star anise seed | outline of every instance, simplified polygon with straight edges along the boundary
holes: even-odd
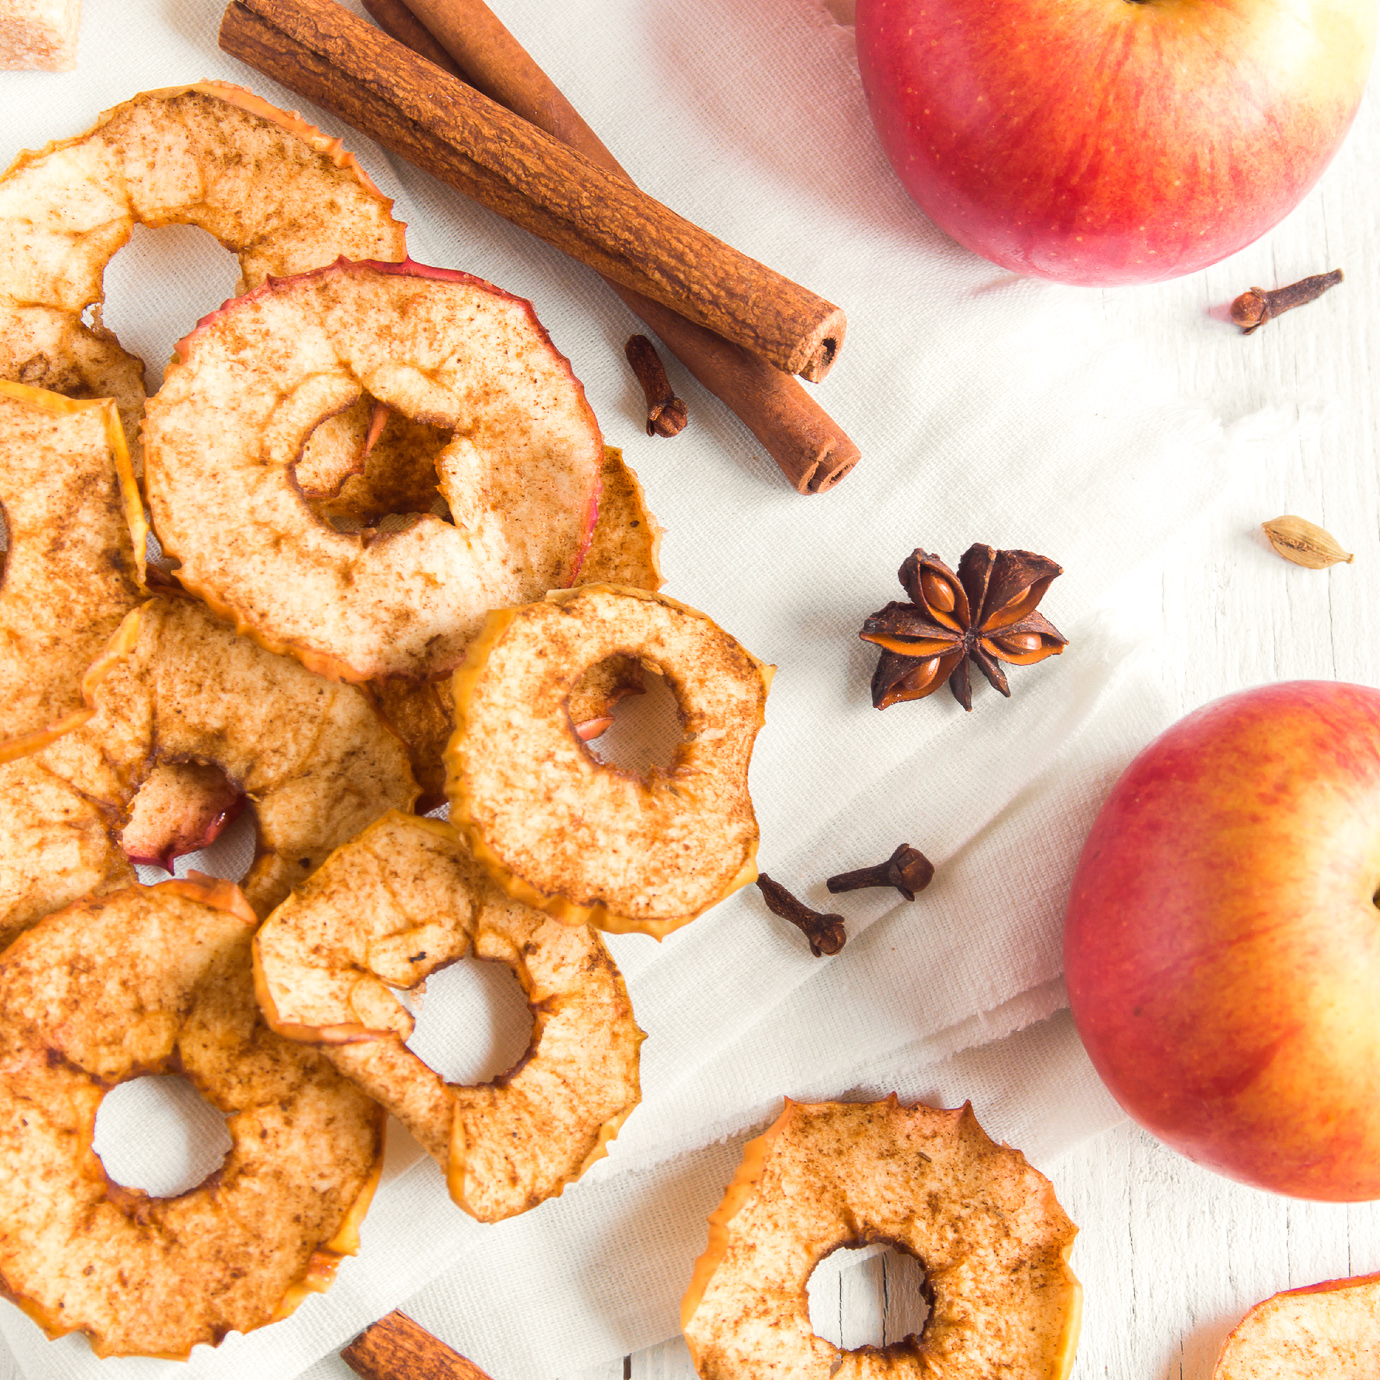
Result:
[[[1062,652],[1068,642],[1036,608],[1062,568],[1048,558],[1023,550],[1000,550],[976,543],[962,557],[956,574],[935,555],[916,548],[897,574],[911,602],[893,602],[866,620],[860,636],[883,649],[872,680],[872,699],[876,708],[933,694],[946,679],[957,701],[971,711],[970,662],[976,665],[996,690],[1009,697],[1010,690],[999,662],[1026,666]]]

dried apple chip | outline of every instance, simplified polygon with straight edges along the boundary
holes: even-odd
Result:
[[[597,521],[580,572],[579,583],[616,582],[656,592],[663,583],[658,558],[662,530],[647,507],[641,485],[618,448],[604,446]],[[421,813],[445,802],[443,753],[454,726],[454,701],[449,679],[419,683],[398,680],[374,682],[370,688],[383,715],[407,743],[414,773],[424,793],[416,808]],[[641,667],[634,657],[617,655],[588,669],[572,689],[567,710],[582,741],[595,738],[612,724],[611,710],[621,698],[644,691]]]
[[[96,803],[47,766],[44,753],[0,765],[0,950],[39,919],[83,897],[124,887],[138,880],[132,865],[111,834],[109,816]]]
[[[541,602],[493,612],[454,681],[456,730],[446,753],[451,822],[465,834],[480,861],[510,894],[568,923],[664,936],[755,878],[758,830],[747,783],[750,755],[761,725],[771,671],[705,615],[662,595],[622,586],[593,585],[553,592]],[[679,704],[686,735],[669,770],[637,778],[597,761],[578,736],[567,708],[572,691],[589,669],[615,656],[630,656],[662,673]]]
[[[99,661],[127,613],[143,599],[145,523],[117,414],[110,401],[76,402],[54,393],[0,380],[0,502],[8,542],[0,562],[0,711],[0,763],[32,753],[87,720],[92,715],[82,696],[83,677],[100,674]]]
[[[369,683],[367,689],[380,713],[406,745],[412,770],[421,792],[415,807],[418,814],[424,814],[445,803],[445,773],[443,755],[453,729],[453,698],[449,679],[422,683],[400,680],[382,680]]]
[[[308,1292],[326,1289],[341,1257],[357,1249],[358,1228],[382,1169],[383,1113],[314,1051],[275,1035],[261,1019],[254,999],[251,944],[256,918],[235,886],[203,879],[122,890],[49,915],[0,955],[0,1288],[52,1337],[84,1331],[98,1356],[139,1355],[185,1359],[196,1344],[216,1345],[231,1331],[247,1332],[287,1314]],[[191,1192],[161,1199],[110,1182],[92,1146],[96,1115],[105,1094],[120,1082],[163,1071],[181,1073],[226,1119],[232,1149],[219,1169]]]
[[[405,254],[404,227],[351,154],[293,113],[281,111],[241,87],[205,81],[194,86],[143,93],[103,114],[91,131],[19,156],[0,180],[0,376],[80,398],[109,397],[116,399],[132,454],[139,454],[138,422],[144,403],[143,363],[123,350],[108,329],[83,323],[82,312],[103,302],[103,271],[114,253],[128,241],[133,225],[192,224],[206,230],[239,257],[243,288],[326,264],[340,256],[401,261]]]
[[[186,598],[158,596],[128,615],[129,652],[116,659],[92,692],[93,719],[44,750],[43,764],[105,811],[115,827],[122,824],[140,787],[159,761],[213,764],[257,807],[257,856],[242,886],[258,914],[266,915],[335,848],[389,808],[408,808],[417,794],[404,746],[358,688],[329,682],[235,634],[204,606]]]
[[[654,592],[663,586],[659,555],[663,530],[648,507],[642,485],[618,447],[604,446],[597,519],[579,573],[579,584],[604,583],[627,585]]]
[[[663,531],[647,507],[641,484],[618,448],[605,447],[598,518],[580,573],[579,584],[606,583],[625,585],[654,592],[664,585],[658,555]],[[588,669],[572,689],[567,709],[580,739],[590,741],[612,726],[612,709],[620,699],[645,691],[642,669],[636,657],[618,654]]]
[[[318,1042],[338,1069],[397,1116],[445,1170],[452,1199],[480,1221],[496,1221],[524,1211],[559,1192],[601,1156],[639,1099],[638,1051],[643,1036],[635,1025],[624,982],[600,938],[590,930],[565,927],[503,895],[478,868],[455,832],[443,823],[390,812],[341,849],[267,919],[255,940],[255,973],[261,1007],[274,1029],[295,1039]],[[533,1018],[532,1045],[512,1071],[481,1087],[449,1085],[406,1047],[414,1022],[391,989],[415,989],[430,973],[468,954],[508,964],[525,989]]]
[[[1211,1380],[1355,1380],[1380,1374],[1380,1274],[1332,1280],[1276,1294],[1252,1308],[1226,1339]]]
[[[209,316],[183,343],[145,420],[146,484],[155,529],[166,550],[180,559],[179,580],[268,649],[292,654],[322,674],[355,682],[393,676],[425,681],[455,668],[488,609],[536,597],[575,578],[594,520],[602,442],[583,390],[526,303],[465,274],[414,265],[341,264],[270,284]],[[340,531],[310,510],[293,473],[313,430],[368,395],[409,419],[451,433],[434,464],[451,519],[429,512],[397,530]]]
[[[953,1110],[900,1106],[894,1096],[877,1103],[787,1103],[780,1117],[765,1133],[745,1146],[742,1164],[710,1222],[708,1250],[699,1259],[682,1306],[682,1327],[701,1380],[814,1380],[944,1376],[948,1380],[1064,1380],[1072,1368],[1079,1330],[1082,1290],[1066,1263],[1077,1230],[1057,1204],[1052,1186],[1019,1152],[989,1140],[968,1106]],[[884,1347],[842,1351],[812,1332],[806,1287],[813,1268],[836,1248],[888,1242],[920,1260],[931,1311],[920,1333]]]

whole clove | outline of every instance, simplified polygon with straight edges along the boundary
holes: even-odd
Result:
[[[918,850],[907,844],[901,844],[886,862],[871,867],[839,874],[828,879],[825,885],[832,894],[874,887],[895,887],[908,902],[914,900],[916,894],[928,886],[934,875],[934,865]]]
[[[648,414],[647,431],[648,436],[670,437],[677,435],[686,426],[688,417],[685,403],[675,395],[659,355],[648,337],[638,334],[630,337],[625,346],[625,354],[644,392]]]
[[[1230,315],[1233,323],[1241,327],[1243,334],[1251,334],[1267,321],[1293,308],[1315,300],[1328,290],[1343,280],[1343,271],[1339,269],[1324,274],[1314,275],[1282,288],[1271,290],[1253,287],[1236,298],[1231,304]]]
[[[807,936],[811,951],[815,957],[837,954],[846,942],[845,920],[841,915],[816,912],[802,903],[785,888],[765,874],[759,874],[757,884],[769,909],[775,914],[797,926]]]

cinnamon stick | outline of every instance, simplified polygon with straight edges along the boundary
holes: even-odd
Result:
[[[402,0],[363,0],[364,8],[387,34],[458,79],[466,81],[473,86],[477,85],[455,62],[425,26],[415,16]]]
[[[340,1353],[342,1359],[364,1380],[491,1380],[484,1372],[403,1313],[395,1310],[367,1329]]]
[[[219,46],[349,121],[369,136],[609,277],[684,314],[785,371],[821,378],[834,359],[846,325],[842,310],[706,233],[613,174],[443,71],[331,0],[235,0],[225,11]]]
[[[856,445],[799,383],[752,354],[628,288],[609,280],[618,295],[659,337],[676,358],[747,425],[798,491],[808,494],[828,491],[850,472],[861,456]],[[545,73],[482,0],[365,0],[365,6],[387,33],[428,58],[438,49],[451,60],[463,79],[494,100],[616,174],[629,177],[618,161]]]

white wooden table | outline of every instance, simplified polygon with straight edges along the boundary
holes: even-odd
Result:
[[[1188,396],[1205,398],[1229,421],[1272,407],[1277,415],[1263,428],[1258,461],[1247,461],[1216,508],[1185,531],[1161,560],[1128,577],[1124,607],[1139,620],[1171,701],[1181,713],[1237,688],[1278,680],[1320,677],[1380,686],[1380,185],[1380,101],[1373,89],[1342,152],[1304,205],[1262,241],[1205,273],[1155,287],[1103,291],[1104,311],[1139,334]],[[1208,1380],[1223,1338],[1249,1306],[1278,1290],[1380,1269],[1380,1206],[1296,1203],[1207,1174],[1127,1123],[1044,1166],[1081,1233],[1072,1262],[1085,1287],[1086,1310],[1075,1380]],[[887,1279],[882,1257],[843,1274],[831,1318],[813,1314],[817,1327],[839,1345],[878,1343],[902,1335],[913,1299]],[[1275,287],[1340,266],[1347,279],[1328,296],[1245,337],[1211,314],[1249,286]],[[1271,552],[1259,524],[1286,512],[1308,517],[1334,533],[1356,560],[1319,573],[1292,566]],[[578,1380],[691,1380],[694,1374],[682,1341],[677,1340],[578,1376]]]

